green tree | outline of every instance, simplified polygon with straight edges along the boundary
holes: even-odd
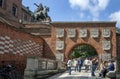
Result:
[[[120,34],[120,28],[116,27],[116,33]]]
[[[71,56],[74,58],[80,57],[84,57],[83,58],[94,56],[98,54],[97,53],[96,51],[92,46],[88,45],[80,45],[76,47],[72,50]]]
[[[73,50],[72,55],[71,53],[72,58],[76,58],[80,57],[80,54],[78,52],[74,51]]]

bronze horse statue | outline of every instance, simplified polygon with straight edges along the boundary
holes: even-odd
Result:
[[[47,19],[45,18],[49,18],[48,14],[46,13],[49,12],[49,7],[45,6],[44,8],[41,3],[40,5],[39,3],[39,7],[37,4],[36,6],[38,7],[33,16],[33,20],[36,22],[37,21],[43,21]],[[40,9],[40,10],[39,11],[39,9]]]

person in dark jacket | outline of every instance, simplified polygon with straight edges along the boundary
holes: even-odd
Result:
[[[81,72],[81,68],[83,63],[82,58],[79,58],[78,61],[78,71]]]
[[[110,63],[107,68],[108,73],[110,71],[114,71],[115,67],[112,60],[111,62],[110,60]]]
[[[107,69],[104,69],[102,73],[103,73],[103,77],[105,78],[106,74],[110,71],[114,71],[115,67],[112,60],[111,62],[110,60],[110,62],[106,68]]]

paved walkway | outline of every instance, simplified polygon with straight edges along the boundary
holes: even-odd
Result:
[[[110,79],[108,78],[102,78],[98,77],[98,71],[96,69],[95,74],[97,76],[93,77],[92,78],[90,71],[86,72],[83,70],[80,72],[78,72],[72,71],[70,76],[67,71],[63,73],[60,73],[54,76],[47,78],[48,79]]]

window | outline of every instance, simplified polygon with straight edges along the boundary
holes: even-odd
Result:
[[[0,7],[3,7],[3,0],[0,0]]]
[[[17,16],[17,6],[15,5],[13,5],[12,10],[12,14],[15,16]]]

